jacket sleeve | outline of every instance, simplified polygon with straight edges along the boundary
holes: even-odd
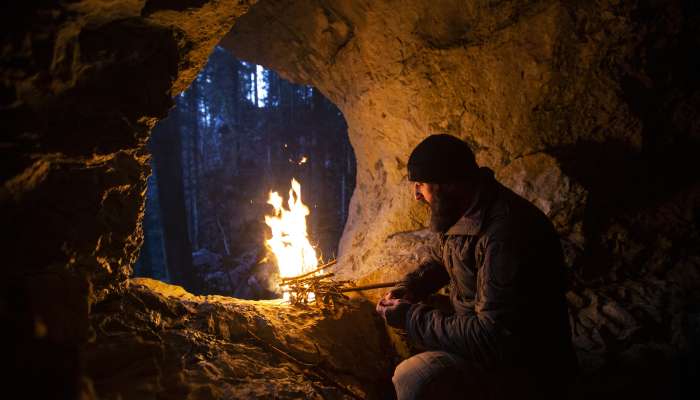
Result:
[[[515,247],[520,241],[506,239],[489,240],[485,245],[483,261],[477,273],[477,291],[475,301],[474,313],[464,314],[447,314],[423,304],[414,304],[408,312],[406,325],[409,337],[429,350],[443,350],[461,355],[467,359],[487,365],[497,362],[507,356],[509,345],[511,328],[519,314],[516,279],[524,252]]]
[[[450,281],[449,275],[437,254],[437,249],[431,246],[428,259],[423,262],[417,269],[407,274],[397,286],[407,291],[416,301],[421,300],[436,292]]]

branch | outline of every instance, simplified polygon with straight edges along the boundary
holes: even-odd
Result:
[[[350,287],[339,289],[339,292],[343,293],[344,292],[360,291],[367,290],[382,288],[386,288],[393,287],[400,283],[400,281],[393,282],[379,283],[367,285],[354,287]]]
[[[336,264],[337,263],[337,259],[322,265],[316,269],[298,276],[292,277],[283,278],[281,279],[282,283],[289,281],[297,280],[311,275],[324,269],[332,266]]]

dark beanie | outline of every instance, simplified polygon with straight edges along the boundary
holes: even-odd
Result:
[[[432,183],[444,183],[467,180],[479,170],[474,155],[467,143],[453,136],[445,134],[436,134],[428,137],[416,146],[409,158],[407,167],[409,180],[414,181]]]

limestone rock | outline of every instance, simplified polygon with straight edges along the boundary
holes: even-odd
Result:
[[[127,398],[132,399],[162,397],[171,399],[202,398],[218,399],[279,398],[339,399],[352,398],[348,391],[361,398],[379,398],[388,383],[395,361],[387,350],[388,342],[371,302],[357,300],[331,311],[290,306],[279,301],[247,301],[218,296],[193,296],[179,287],[144,278],[131,280],[129,289],[124,296],[98,303],[90,319],[96,336],[86,347],[86,370],[94,385],[95,393],[101,398]],[[311,365],[299,365],[294,360]]]
[[[426,227],[426,211],[412,202],[404,164],[412,148],[429,133],[446,132],[462,138],[474,148],[479,164],[493,168],[499,179],[540,207],[552,218],[563,239],[573,274],[572,316],[576,321],[576,343],[587,370],[631,380],[636,376],[653,376],[672,362],[668,355],[689,350],[670,342],[669,337],[689,337],[683,326],[653,322],[674,320],[681,311],[664,304],[683,304],[697,309],[696,289],[677,290],[669,281],[675,269],[695,283],[693,262],[698,250],[697,227],[687,229],[687,218],[698,218],[694,201],[678,195],[699,181],[693,159],[700,148],[692,118],[697,119],[698,57],[686,58],[697,45],[697,8],[688,1],[654,2],[620,1],[580,2],[521,0],[494,2],[400,2],[347,2],[302,0],[294,3],[260,2],[241,18],[223,43],[237,55],[275,69],[291,79],[316,86],[344,112],[357,159],[357,183],[341,245],[340,268],[347,275],[374,282],[399,276],[417,260],[410,233]],[[688,232],[687,240],[675,235],[655,236],[644,221],[658,212],[669,225],[658,229]],[[641,397],[654,392],[645,387],[670,385],[666,375],[636,391]],[[630,292],[632,286],[639,296],[623,300],[608,293]],[[624,370],[635,371],[623,378]]]
[[[554,157],[543,153],[537,153],[519,158],[514,160],[498,172],[497,179],[506,186],[534,204],[548,216],[561,236],[567,264],[572,267],[584,248],[585,242],[583,227],[584,212],[586,204],[587,190],[570,177],[565,174]]]
[[[581,226],[586,197],[586,190],[562,171],[554,157],[542,153],[538,153],[516,159],[500,170],[497,179],[506,186],[531,202],[543,211],[552,221],[560,234],[565,235],[570,234],[572,230],[578,230],[580,235]]]
[[[421,231],[397,233],[387,238],[384,244],[384,253],[370,253],[362,262],[376,266],[374,272],[364,276],[357,281],[358,285],[399,281],[408,273],[412,271],[428,258],[429,246],[436,246],[437,236],[428,230],[419,230]],[[376,301],[389,289],[375,289],[377,290],[364,291],[362,294]]]
[[[613,152],[606,162],[640,153],[645,116],[639,114],[635,103],[628,100],[629,87],[621,77],[650,82],[644,63],[635,58],[653,36],[681,34],[674,26],[681,6],[658,7],[666,19],[659,29],[646,28],[633,2],[603,2],[587,6],[551,1],[460,2],[443,2],[440,7],[421,1],[405,1],[399,11],[390,2],[361,2],[351,6],[342,2],[301,0],[293,3],[261,1],[242,17],[222,43],[239,56],[266,65],[299,82],[312,83],[339,106],[348,121],[350,135],[358,162],[357,185],[341,245],[341,263],[348,274],[363,276],[374,273],[378,266],[365,262],[384,250],[384,241],[394,233],[415,230],[426,225],[418,206],[412,204],[407,190],[405,162],[413,146],[430,133],[445,132],[461,137],[473,146],[479,162],[494,169],[503,180],[515,183],[510,173],[522,174],[523,168],[556,168],[560,177],[534,172],[525,178],[556,179],[566,191],[532,192],[530,197],[556,214],[557,224],[577,252],[581,252],[585,192],[605,190],[599,183],[611,178],[601,158],[594,155],[601,147]],[[604,169],[592,178],[590,170]],[[519,180],[523,184],[535,187],[534,182]],[[615,176],[626,180],[626,172]]]
[[[693,371],[681,363],[697,353],[698,265],[698,92],[698,8],[693,0],[648,1],[610,0],[572,2],[556,0],[403,1],[263,0],[257,3],[241,0],[140,0],[116,2],[85,0],[47,3],[15,2],[0,15],[4,29],[0,70],[0,117],[3,122],[1,202],[8,276],[3,281],[0,314],[10,330],[8,345],[16,356],[15,371],[32,384],[17,384],[30,391],[86,398],[164,393],[173,388],[201,397],[236,394],[293,396],[318,393],[310,382],[270,365],[278,360],[241,341],[242,354],[260,355],[244,361],[266,368],[268,375],[245,375],[237,393],[239,367],[223,339],[236,336],[236,324],[223,323],[226,312],[277,321],[268,307],[218,300],[215,305],[197,299],[169,301],[155,289],[129,289],[127,276],[141,241],[140,224],[148,156],[142,151],[150,130],[202,66],[213,46],[236,24],[224,44],[242,58],[265,65],[298,82],[311,83],[338,105],[346,117],[357,160],[357,184],[341,245],[340,273],[358,279],[393,279],[420,260],[414,246],[422,242],[427,212],[412,201],[404,167],[411,148],[430,133],[447,132],[470,142],[480,162],[552,215],[560,231],[576,244],[582,231],[584,248],[577,250],[570,304],[579,354],[592,375],[590,398],[649,397],[674,383],[670,370]],[[284,345],[279,328],[260,326],[260,336]],[[79,353],[92,365],[103,363],[88,380]],[[195,325],[177,327],[177,316],[189,316]],[[223,376],[235,377],[215,389],[208,383]],[[120,307],[136,311],[120,319]],[[131,387],[120,387],[125,380],[139,382]],[[327,355],[345,351],[327,346]],[[169,336],[157,337],[162,324]],[[271,376],[276,385],[263,385]]]
[[[5,262],[10,266],[2,285],[2,319],[17,350],[17,373],[27,380],[46,381],[42,384],[24,385],[28,397],[54,396],[59,391],[69,398],[89,391],[89,382],[82,378],[77,348],[87,339],[90,305],[123,290],[142,241],[141,225],[146,179],[150,171],[144,146],[153,125],[166,115],[173,103],[171,98],[186,87],[206,61],[211,49],[252,2],[244,1],[133,1],[109,2],[86,0],[43,3],[18,3],[4,8],[0,17],[3,27],[0,70],[0,117],[3,133],[0,146],[1,183],[0,196]]]

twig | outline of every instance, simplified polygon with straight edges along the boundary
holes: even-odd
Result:
[[[360,291],[373,289],[393,287],[400,283],[400,281],[393,282],[379,283],[367,285],[354,287],[348,287],[339,289],[339,292],[342,293],[356,291]]]
[[[283,282],[296,280],[307,277],[307,276],[312,275],[324,269],[332,266],[336,264],[337,263],[337,259],[322,265],[316,269],[298,276],[282,278],[281,281]]]
[[[355,399],[362,400],[363,398],[347,387],[337,382],[326,373],[324,371],[317,369],[323,360],[314,364],[304,362],[299,360],[295,357],[260,338],[248,329],[246,329],[248,334],[263,346],[270,349],[284,358],[302,367],[303,367],[302,373],[312,378],[321,379],[335,387],[347,395]],[[316,350],[320,358],[320,352],[318,346],[314,343]]]
[[[286,359],[293,362],[306,368],[312,368],[316,367],[321,363],[315,363],[315,364],[304,362],[298,359],[286,352],[267,342],[261,338],[256,335],[248,329],[246,329],[249,335],[264,346],[272,350]]]
[[[297,284],[312,281],[318,281],[325,278],[329,278],[335,275],[334,273],[327,273],[327,274],[300,279],[290,280],[286,281],[281,284],[283,286],[293,284]]]

